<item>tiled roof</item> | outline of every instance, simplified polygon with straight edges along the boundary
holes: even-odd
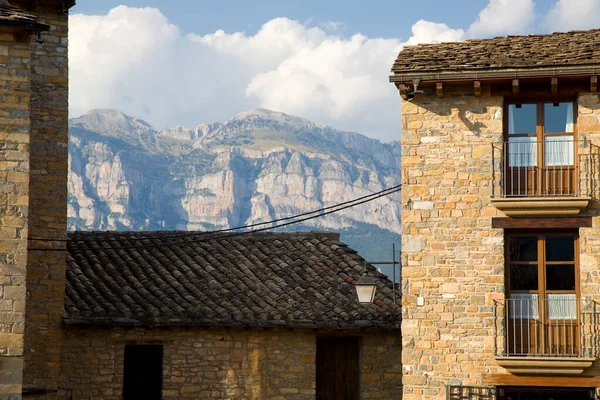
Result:
[[[448,72],[514,68],[532,68],[566,66],[600,65],[600,29],[584,31],[575,31],[543,35],[513,36],[479,40],[468,40],[464,42],[452,42],[436,44],[425,44],[413,46],[406,46],[400,53],[392,68],[392,72],[398,74],[426,72]]]
[[[48,26],[37,22],[37,17],[33,15],[26,13],[21,9],[10,4],[5,0],[0,0],[0,26],[22,27],[24,28],[45,30],[49,28]]]
[[[330,328],[399,327],[400,307],[392,302],[392,282],[370,266],[370,275],[379,281],[375,304],[358,304],[354,284],[364,268],[363,259],[339,240],[339,235],[325,232],[289,233],[255,233],[226,238],[222,236],[210,239],[204,234],[192,236],[171,232],[118,233],[114,232],[78,232],[69,234],[67,262],[67,280],[64,321],[73,324],[96,324],[250,326],[312,328]]]

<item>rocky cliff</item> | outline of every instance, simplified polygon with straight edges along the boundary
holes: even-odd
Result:
[[[384,143],[356,133],[343,132],[296,117],[263,109],[257,109],[241,113],[226,123],[203,124],[191,130],[182,126],[157,131],[147,123],[114,110],[96,110],[71,121],[69,155],[69,228],[81,230],[210,230],[271,220],[310,211],[370,194],[398,184],[400,179],[399,142]],[[400,210],[399,193],[305,223],[301,228],[339,230],[353,237],[371,236],[376,241],[386,240],[387,247],[400,231]]]

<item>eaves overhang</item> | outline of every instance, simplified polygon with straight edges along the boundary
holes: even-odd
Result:
[[[442,82],[466,83],[476,81],[495,81],[515,79],[540,78],[549,77],[575,77],[600,75],[600,64],[592,65],[568,66],[557,67],[557,66],[526,68],[496,69],[452,71],[426,71],[404,72],[395,72],[389,77],[389,81],[396,84],[396,85],[418,81],[421,86],[425,83]]]
[[[16,20],[8,19],[4,19],[0,18],[0,28],[6,28],[18,30],[37,31],[47,31],[51,28],[49,25],[37,22],[25,21]]]

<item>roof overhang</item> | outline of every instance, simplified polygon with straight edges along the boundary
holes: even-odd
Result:
[[[388,79],[397,85],[403,83],[411,83],[418,80],[420,85],[438,82],[471,83],[474,81],[488,81],[514,79],[521,79],[551,77],[578,77],[600,75],[600,65],[591,65],[587,66],[561,67],[552,66],[552,67],[533,68],[505,69],[466,71],[454,71],[420,72],[395,73]]]
[[[11,0],[12,3],[18,3],[26,5],[31,11],[34,7],[38,5],[43,6],[54,8],[60,13],[66,13],[71,8],[76,5],[76,0]]]
[[[39,31],[47,31],[51,28],[49,25],[36,22],[17,20],[8,20],[0,19],[0,28],[7,28],[11,30]]]

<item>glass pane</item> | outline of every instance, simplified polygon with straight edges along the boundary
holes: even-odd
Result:
[[[546,261],[575,261],[575,237],[571,235],[564,236],[546,236]]]
[[[562,102],[560,103],[544,103],[544,132],[573,132],[573,102]]]
[[[558,265],[546,265],[546,290],[575,290],[575,269],[573,264],[560,264]]]
[[[511,262],[520,261],[538,261],[538,250],[537,246],[538,236],[510,236],[510,251],[509,257]]]
[[[537,265],[514,265],[510,264],[510,290],[538,290],[538,269]]]
[[[573,292],[573,294],[547,294],[547,314],[549,319],[557,320],[558,319],[576,319],[576,296]]]
[[[508,149],[509,161],[509,167],[528,166],[535,166],[537,163],[537,143],[535,137],[513,137],[509,139]]]
[[[509,107],[509,117],[508,124],[509,134],[517,134],[536,133],[537,117],[537,108],[536,104],[511,104]]]
[[[563,135],[559,136],[555,136],[545,137],[544,153],[545,165],[549,166],[574,165],[574,147],[573,137],[570,135]]]
[[[514,319],[539,319],[538,310],[539,310],[538,303],[538,294],[520,293],[512,293],[510,296],[510,300],[507,304],[510,317]]]

